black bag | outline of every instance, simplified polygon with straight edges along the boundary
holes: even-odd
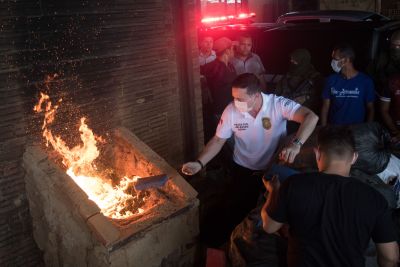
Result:
[[[355,140],[356,145],[356,149],[358,153],[358,159],[352,167],[354,169],[358,169],[368,174],[377,174],[383,171],[387,166],[389,162],[391,154],[389,145],[390,141],[390,135],[378,122],[372,122],[368,123],[359,124],[351,126]]]
[[[273,267],[286,266],[286,255],[287,241],[283,238],[276,234],[267,234],[262,227],[262,222],[260,214],[261,210],[261,206],[252,211],[235,229],[232,233],[230,242],[229,253],[229,258],[233,267]]]
[[[356,169],[352,169],[350,175],[354,178],[363,182],[367,184],[382,194],[382,195],[387,201],[390,208],[396,208],[396,197],[394,192],[390,185],[385,184],[377,175],[371,175],[367,174],[360,170]]]

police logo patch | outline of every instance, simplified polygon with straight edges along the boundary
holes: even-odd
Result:
[[[271,122],[270,118],[266,117],[264,117],[263,119],[262,117],[262,121],[263,127],[267,130],[269,130],[270,129],[272,125],[271,126]]]

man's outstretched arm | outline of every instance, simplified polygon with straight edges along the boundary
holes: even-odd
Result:
[[[224,139],[219,137],[215,135],[207,144],[203,150],[200,154],[198,158],[198,161],[190,162],[185,163],[182,167],[182,173],[186,174],[187,175],[193,175],[200,171],[202,168],[204,166],[213,158],[217,155],[222,148],[225,143],[227,139]]]

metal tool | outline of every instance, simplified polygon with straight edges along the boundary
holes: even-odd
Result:
[[[134,186],[135,188],[135,190],[145,190],[151,188],[158,188],[164,186],[168,179],[168,176],[165,174],[161,174],[159,175],[145,177],[139,178],[138,177],[137,181]]]

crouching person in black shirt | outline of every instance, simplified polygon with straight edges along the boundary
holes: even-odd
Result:
[[[387,202],[380,194],[368,185],[349,177],[350,168],[357,158],[353,136],[348,128],[328,126],[321,129],[318,136],[318,146],[315,150],[319,173],[298,174],[291,176],[280,185],[277,177],[264,183],[269,193],[268,198],[261,212],[264,230],[269,233],[277,232],[284,224],[289,224],[288,266],[294,266],[347,266],[352,267],[365,266],[364,254],[369,242],[370,238],[375,242],[377,251],[377,259],[379,266],[397,266],[399,255],[396,234]]]

